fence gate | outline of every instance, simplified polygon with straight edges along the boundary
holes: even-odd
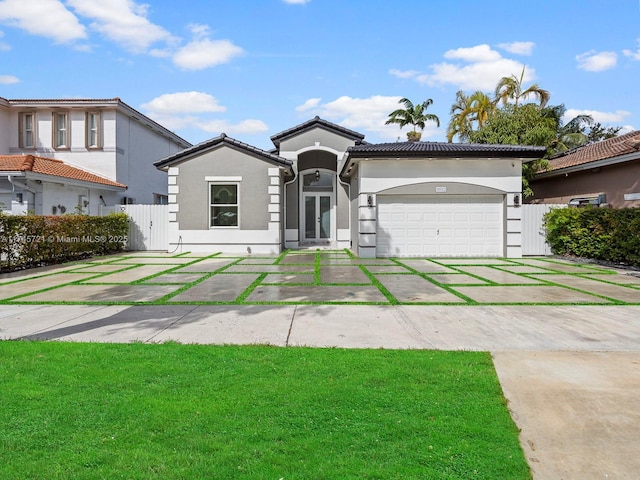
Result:
[[[119,205],[119,210],[129,216],[129,229],[127,250],[142,250],[167,251],[168,247],[168,205]]]
[[[553,208],[561,208],[566,207],[566,204],[524,204],[522,207],[522,253],[524,256],[541,255],[551,255],[551,251],[549,246],[546,242],[546,236],[543,223],[543,216]]]

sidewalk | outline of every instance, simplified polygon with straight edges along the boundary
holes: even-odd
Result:
[[[164,305],[160,306],[0,305],[0,339],[31,339],[100,342],[159,342],[173,340],[185,343],[238,344],[270,344],[280,346],[303,346],[357,348],[405,348],[492,351],[627,351],[640,352],[640,306],[449,306],[297,305],[272,306],[262,305]]]

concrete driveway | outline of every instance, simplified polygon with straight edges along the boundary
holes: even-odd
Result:
[[[640,465],[636,452],[640,450],[640,280],[630,272],[548,259],[357,260],[342,252],[305,252],[270,258],[219,256],[122,255],[48,269],[0,276],[0,338],[114,342],[178,340],[187,343],[266,343],[283,346],[328,346],[350,348],[411,348],[490,351],[514,421],[521,430],[520,440],[535,479],[637,478]]]
[[[144,253],[118,255],[69,264],[47,270],[0,275],[0,303],[13,304],[237,304],[326,304],[419,305],[640,305],[640,277],[626,272],[557,260],[532,258],[514,259],[354,259],[345,251],[299,251],[272,257],[192,254],[179,255]]]

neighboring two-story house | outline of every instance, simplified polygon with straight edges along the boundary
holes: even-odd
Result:
[[[152,204],[165,203],[167,199],[167,183],[166,174],[157,170],[152,163],[158,159],[190,147],[190,143],[118,99],[37,99],[15,100],[0,98],[0,208],[11,213],[31,211],[44,215],[71,213],[78,210],[93,215],[99,214],[102,207],[125,203]]]

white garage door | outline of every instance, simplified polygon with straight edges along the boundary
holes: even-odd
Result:
[[[503,255],[503,207],[504,197],[500,195],[478,195],[472,196],[442,195],[404,195],[392,196],[378,195],[377,256],[477,257]]]

